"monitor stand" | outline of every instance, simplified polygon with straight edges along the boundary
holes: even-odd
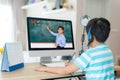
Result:
[[[40,57],[40,64],[51,63],[52,63],[52,59],[49,55],[48,57]]]
[[[62,60],[68,60],[70,56],[62,56]]]

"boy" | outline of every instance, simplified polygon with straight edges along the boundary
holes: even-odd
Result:
[[[46,27],[50,33],[54,36],[56,36],[56,43],[55,44],[56,48],[64,48],[66,44],[66,39],[63,33],[64,33],[64,28],[61,26],[58,27],[58,33],[55,33],[52,31],[50,29],[47,25]]]
[[[90,48],[90,49],[87,50],[82,54],[77,59],[66,66],[64,67],[49,67],[41,66],[36,69],[38,71],[42,71],[54,73],[63,74],[68,74],[76,71],[80,69],[81,69],[81,70],[86,72],[86,80],[114,80],[114,72],[113,57],[112,53],[108,46],[105,45],[105,41],[106,41],[109,35],[110,31],[110,25],[109,21],[104,18],[95,18],[91,20],[90,20],[87,25],[86,27],[86,31],[88,36],[88,44]]]

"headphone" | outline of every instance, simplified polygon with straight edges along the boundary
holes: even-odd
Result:
[[[88,47],[92,41],[93,41],[91,33],[91,26],[88,31],[88,37],[87,35],[88,41]]]
[[[92,38],[91,35],[91,26],[88,31],[88,37],[87,35],[88,38],[89,43],[90,42]]]

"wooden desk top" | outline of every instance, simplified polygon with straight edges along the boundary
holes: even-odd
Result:
[[[120,66],[115,66],[115,70],[117,71],[120,71]]]
[[[43,79],[50,78],[63,77],[68,75],[53,74],[52,73],[40,72],[34,71],[35,68],[41,64],[37,63],[28,63],[24,65],[26,66],[25,67],[11,72],[0,72],[0,80],[38,80]]]
[[[120,75],[120,66],[115,66],[115,71],[116,75]]]
[[[38,80],[43,79],[52,78],[61,77],[68,76],[70,75],[65,75],[55,74],[43,72],[40,72],[34,71],[35,68],[41,64],[38,63],[29,63],[25,64],[25,67],[11,72],[0,72],[0,80]],[[115,70],[117,71],[120,70],[120,66],[115,66]]]

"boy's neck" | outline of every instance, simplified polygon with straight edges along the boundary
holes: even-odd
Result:
[[[104,44],[102,43],[97,41],[93,41],[91,44],[91,47],[94,47],[100,44]]]

